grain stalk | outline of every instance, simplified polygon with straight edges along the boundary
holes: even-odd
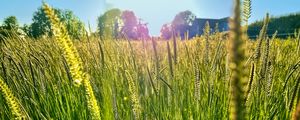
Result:
[[[43,9],[51,24],[51,28],[55,37],[55,39],[58,44],[62,49],[68,65],[70,67],[70,71],[71,75],[74,80],[76,86],[80,86],[82,82],[85,89],[86,99],[87,99],[88,109],[90,110],[92,119],[95,120],[101,119],[100,114],[100,110],[93,92],[93,90],[89,80],[90,79],[88,74],[83,71],[83,64],[76,49],[71,40],[67,32],[67,30],[63,23],[62,24],[52,8],[48,5],[45,2],[43,5]]]
[[[261,55],[261,49],[262,43],[266,36],[267,32],[268,25],[269,19],[269,14],[267,13],[265,20],[264,18],[264,23],[259,35],[258,39],[257,40],[256,51],[255,49],[254,59],[257,63],[258,62]]]
[[[268,75],[267,67],[268,69],[269,55],[270,43],[270,39],[268,38],[266,38],[265,49],[264,55],[262,59],[262,63],[260,73],[261,80],[262,79],[266,78],[267,73]]]
[[[194,92],[195,100],[199,101],[200,99],[200,71],[197,64],[196,63],[195,61],[193,65],[195,70],[195,75],[194,88]]]
[[[154,58],[155,62],[154,60],[155,64],[155,76],[156,84],[155,84],[157,89],[159,89],[159,85],[158,81],[160,76],[160,69],[159,58],[157,48],[157,43],[153,38],[152,40],[152,45],[154,53]]]
[[[294,107],[294,101],[296,97],[297,93],[299,93],[299,86],[300,80],[300,76],[298,76],[298,78],[296,82],[296,83],[292,96],[291,101],[289,107],[290,112]]]
[[[61,23],[59,19],[52,8],[46,4],[44,4],[43,7],[43,9],[51,24],[51,28],[56,41],[64,53],[67,63],[70,68],[70,72],[76,86],[80,86],[83,80],[84,80],[83,75],[84,74],[83,69],[83,64],[76,49],[71,40],[67,32],[67,30],[63,23],[62,22]]]
[[[210,45],[209,40],[210,30],[210,26],[208,20],[205,25],[205,27],[203,31],[204,32],[205,42],[205,49],[204,58],[204,62],[207,66],[209,63],[209,53]]]
[[[22,111],[21,113],[21,108],[18,102],[17,101],[17,100],[10,89],[9,89],[8,85],[4,82],[2,78],[0,78],[0,90],[3,96],[6,101],[7,104],[11,111],[13,116],[14,116],[14,119],[21,120],[25,119],[25,115],[23,115]]]
[[[177,44],[175,32],[173,31],[172,37],[173,39],[173,47],[174,59],[174,63],[176,66],[177,62]]]
[[[246,97],[245,102],[247,102],[250,96],[250,92],[252,87],[252,84],[254,79],[255,65],[256,64],[252,63],[251,72],[250,73],[249,80],[246,93]]]
[[[105,66],[105,59],[103,47],[101,44],[101,41],[98,41],[98,44],[100,52],[100,56],[101,60],[100,58],[102,67],[103,69]]]
[[[273,76],[273,65],[275,62],[275,57],[273,54],[271,58],[266,64],[267,66],[266,70],[267,68],[266,72],[266,76],[265,74],[267,81],[266,89],[267,93],[267,97],[269,97],[271,92],[271,88]],[[270,41],[266,41],[268,42],[272,41],[272,43],[275,39],[277,35],[277,30],[273,35]],[[270,43],[269,42],[267,47],[269,49],[265,51],[268,51],[270,50]]]
[[[293,108],[294,106],[293,102],[294,104],[293,100],[296,99],[293,97],[297,96],[294,94],[298,93],[298,97],[297,97],[296,101],[298,101],[296,104],[296,108],[292,111],[294,111],[292,114],[292,120],[299,120],[300,118],[300,103],[299,99],[300,95],[299,89],[300,90],[298,86],[299,86],[300,78],[300,76],[298,76],[297,82],[295,88],[295,89],[292,96],[292,100],[290,104],[290,112]]]
[[[252,10],[252,1],[250,0],[244,0],[243,3],[243,21],[245,22],[246,26],[246,32],[248,28],[248,21],[251,16]]]
[[[271,62],[270,60],[268,63],[268,69],[267,67],[268,71],[267,69],[268,73],[267,75],[266,73],[267,78],[265,79],[267,79],[266,90],[267,97],[270,97],[271,93],[271,88],[273,76],[273,65],[271,64],[274,64],[274,61]]]
[[[243,32],[241,29],[241,25],[240,6],[240,0],[235,0],[234,13],[232,20],[230,22],[230,41],[229,45],[230,63],[230,67],[232,71],[231,83],[230,94],[230,119],[235,120],[245,120],[247,117],[247,115],[245,103],[245,96],[244,91],[245,93],[246,79],[244,62],[245,58],[244,54],[245,54],[243,39],[245,36],[244,37]]]
[[[299,57],[300,55],[300,30],[299,28],[298,33],[296,38],[297,46],[297,53]]]
[[[169,66],[171,77],[172,79],[174,76],[174,74],[172,60],[172,56],[170,47],[169,42],[167,42],[167,46],[168,56],[168,60]]]
[[[101,120],[100,113],[100,109],[97,103],[97,101],[93,91],[93,89],[89,80],[89,77],[86,73],[85,77],[85,81],[84,79],[83,83],[85,90],[86,97],[89,111],[91,112],[91,116],[93,120]]]
[[[131,75],[128,71],[125,71],[126,73],[127,78],[128,82],[128,86],[131,99],[132,105],[132,109],[135,119],[135,120],[139,120],[141,115],[141,106],[140,106],[138,94],[136,86],[134,81]]]

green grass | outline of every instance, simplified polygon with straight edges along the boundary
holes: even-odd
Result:
[[[75,45],[84,64],[84,68],[90,76],[92,86],[101,111],[101,115],[102,119],[134,119],[134,116],[129,86],[129,80],[133,80],[140,105],[141,119],[229,119],[229,89],[231,73],[228,67],[228,56],[226,48],[227,41],[225,37],[222,41],[211,36],[208,64],[205,64],[205,39],[200,37],[187,41],[169,41],[169,48],[166,41],[147,41],[143,42],[139,41],[118,41],[108,40],[100,41],[95,38],[89,38],[91,41],[74,41]],[[28,118],[35,119],[89,119],[91,118],[87,105],[85,96],[84,87],[78,87],[74,86],[70,75],[68,66],[62,52],[57,46],[53,39],[42,39],[38,40],[11,38],[1,43],[0,60],[0,75],[7,84],[19,102],[23,111]],[[278,39],[270,41],[269,57],[271,68],[269,77],[264,78],[260,77],[261,64],[257,64],[251,89],[247,104],[249,118],[254,119],[290,119],[293,110],[299,98],[298,78],[300,77],[300,57],[297,51],[297,41],[293,39],[281,40]],[[13,117],[8,106],[5,104],[5,100],[1,94],[0,99],[0,119],[8,119]],[[255,52],[256,41],[249,41],[247,41],[246,57],[250,58]],[[196,77],[198,77],[199,87],[197,89],[199,97],[195,96],[195,86]],[[265,41],[263,41],[262,55],[264,55],[265,49]],[[251,71],[251,64],[247,65],[247,71]],[[173,52],[176,51],[176,59]],[[262,59],[258,62],[263,63]]]

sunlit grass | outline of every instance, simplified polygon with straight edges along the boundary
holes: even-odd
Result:
[[[134,116],[128,79],[132,78],[137,90],[136,93],[142,110],[140,118],[157,119],[227,119],[229,116],[229,78],[232,76],[227,67],[227,52],[226,48],[227,40],[211,39],[211,44],[209,56],[213,56],[208,65],[203,64],[205,44],[204,38],[198,38],[188,41],[177,41],[177,64],[172,64],[173,78],[170,69],[170,58],[168,58],[167,41],[157,41],[157,60],[155,57],[153,46],[151,41],[147,41],[143,44],[139,41],[130,41],[130,46],[128,41],[99,41],[95,38],[91,38],[90,42],[84,42],[76,41],[75,45],[83,62],[84,69],[92,77],[90,77],[94,92],[102,111],[101,116],[104,119],[112,119],[116,118],[125,119],[133,119]],[[44,40],[30,40],[12,39],[6,41],[2,48],[0,61],[1,65],[0,75],[3,76],[8,85],[22,105],[24,109],[32,119],[50,118],[55,119],[90,119],[84,91],[72,85],[71,77],[65,60],[56,44],[52,39]],[[270,55],[274,60],[271,62],[272,66],[272,81],[269,95],[263,90],[259,91],[255,86],[259,83],[259,77],[256,72],[254,76],[253,86],[247,104],[249,111],[249,117],[255,119],[287,119],[291,118],[291,111],[289,109],[292,95],[295,89],[296,80],[299,76],[299,57],[295,52],[297,48],[295,39],[283,40],[277,39],[270,42]],[[7,119],[12,117],[4,111],[9,111],[6,104],[0,102],[0,115],[2,119]],[[246,59],[255,53],[255,41],[248,41]],[[199,71],[199,97],[195,96],[195,81],[197,76],[195,71]],[[173,42],[169,42],[170,46],[171,62],[174,63]],[[263,88],[261,89],[266,89],[267,80],[261,80]],[[299,96],[297,93],[294,101],[298,101]],[[245,69],[251,70],[251,66]],[[258,70],[262,66],[256,66]],[[131,77],[125,73],[130,73]],[[200,99],[195,102],[195,98]]]

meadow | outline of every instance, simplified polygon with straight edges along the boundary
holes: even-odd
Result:
[[[90,77],[89,81],[98,104],[101,118],[109,120],[114,119],[126,120],[133,119],[148,119],[165,120],[174,119],[197,120],[202,119],[207,120],[228,119],[230,115],[230,103],[232,92],[230,92],[232,75],[230,57],[228,46],[231,38],[221,33],[210,34],[188,40],[181,40],[175,37],[170,40],[163,40],[157,39],[137,41],[125,40],[108,40],[93,36],[88,36],[82,40],[73,42],[83,66],[82,71],[86,72]],[[64,51],[53,38],[42,38],[38,40],[11,36],[0,44],[0,71],[1,85],[6,84],[14,96],[17,103],[20,107],[20,113],[27,119],[46,119],[79,120],[94,119],[91,115],[90,107],[86,95],[86,86],[75,86],[68,59],[65,55]],[[292,114],[295,110],[300,97],[299,85],[300,81],[300,32],[296,33],[294,37],[283,39],[276,38],[276,34],[268,38],[263,31],[257,39],[243,39],[246,59],[242,62],[244,66],[243,73],[246,73],[245,98],[245,110],[248,118],[257,120],[264,119],[284,120],[292,118]],[[7,104],[5,96],[0,96],[0,119],[10,119],[14,117],[10,104]]]

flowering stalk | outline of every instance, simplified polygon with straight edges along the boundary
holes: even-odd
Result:
[[[68,34],[66,27],[62,24],[52,8],[48,5],[44,3],[43,8],[43,9],[51,24],[51,28],[53,32],[53,34],[58,44],[62,49],[68,65],[70,68],[70,72],[76,86],[80,86],[82,82],[84,86],[85,90],[88,107],[89,111],[90,109],[92,119],[95,120],[101,119],[100,114],[100,110],[93,92],[93,90],[89,80],[89,75],[83,71],[83,63],[79,57],[79,55]]]

